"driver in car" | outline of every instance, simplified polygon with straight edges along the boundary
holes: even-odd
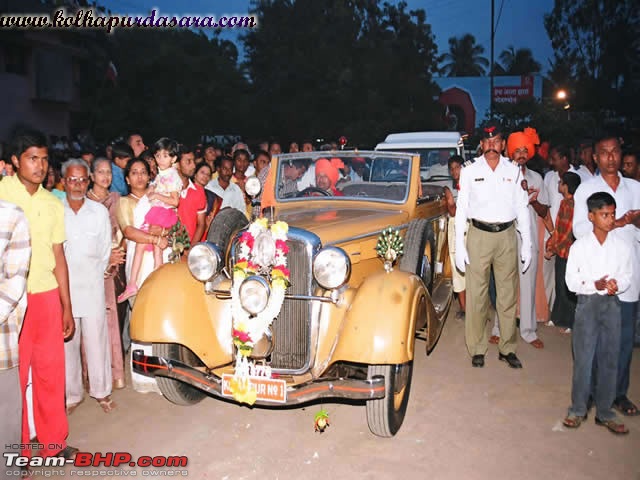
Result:
[[[340,177],[340,168],[344,168],[344,162],[339,158],[333,158],[330,160],[322,158],[317,160],[315,165],[316,187],[325,191],[334,196],[343,196],[344,194],[340,191],[336,189],[336,184]]]

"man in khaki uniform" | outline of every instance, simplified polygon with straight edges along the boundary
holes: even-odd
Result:
[[[520,257],[522,261],[522,271],[526,271],[532,259],[532,254],[527,192],[521,186],[522,177],[519,168],[501,154],[506,145],[498,124],[491,124],[482,131],[481,145],[483,154],[467,164],[461,173],[455,224],[456,233],[455,258],[457,268],[465,274],[467,294],[467,306],[465,334],[467,347],[474,367],[483,367],[488,344],[486,325],[489,315],[489,296],[488,289],[491,267],[493,267],[496,282],[497,296],[496,308],[500,324],[499,358],[513,368],[521,368],[522,364],[516,356],[516,310],[518,279],[518,258],[515,219],[522,239]],[[465,245],[464,233],[468,220],[470,224]]]

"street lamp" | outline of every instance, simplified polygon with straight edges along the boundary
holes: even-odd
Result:
[[[561,89],[556,92],[556,99],[564,102],[563,109],[567,111],[567,120],[570,121],[571,119],[570,110],[571,106],[569,102],[569,96],[566,90],[562,89]]]
[[[556,92],[556,99],[561,100],[566,100],[568,96],[566,91],[563,89],[561,89]]]

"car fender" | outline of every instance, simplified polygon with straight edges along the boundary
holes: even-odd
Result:
[[[209,368],[232,362],[233,358],[232,329],[232,318],[229,301],[224,301],[206,293],[204,284],[193,277],[184,262],[165,265],[151,274],[142,285],[136,297],[131,318],[131,338],[137,343],[175,343],[188,347]],[[226,284],[220,287],[226,288]]]
[[[343,361],[371,364],[399,364],[414,360],[414,342],[416,327],[425,321],[426,307],[429,296],[424,284],[416,275],[396,269],[388,273],[384,271],[367,277],[360,286],[344,319],[337,345],[332,356],[332,362]]]

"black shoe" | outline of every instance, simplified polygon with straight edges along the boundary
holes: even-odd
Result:
[[[522,365],[520,361],[517,357],[515,353],[510,353],[506,355],[499,353],[499,360],[507,362],[510,367],[513,368],[522,368]]]
[[[472,358],[472,366],[475,367],[484,367],[484,355],[474,355]]]

